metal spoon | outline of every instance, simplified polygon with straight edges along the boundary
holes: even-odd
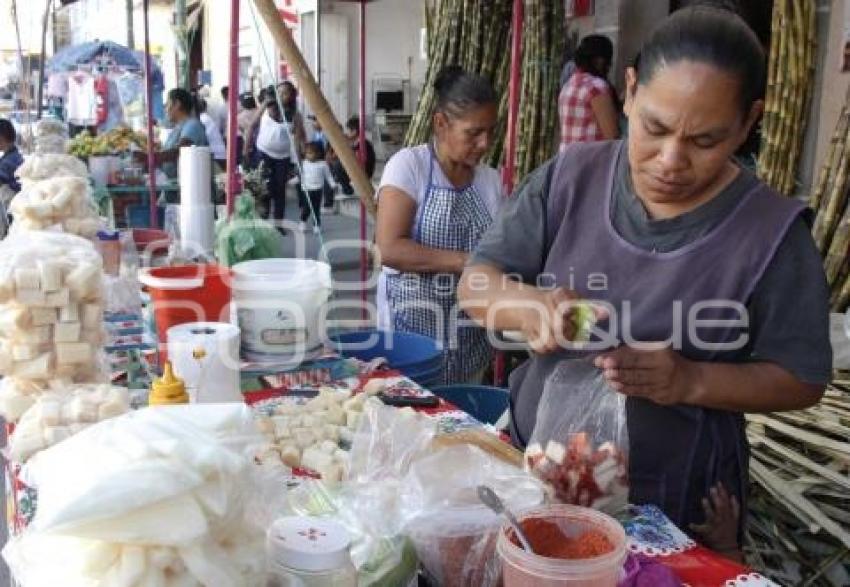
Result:
[[[502,501],[494,491],[488,486],[481,485],[476,489],[480,500],[489,508],[496,513],[504,516],[511,526],[524,550],[533,554],[533,550],[520,525],[513,514],[507,509]]]

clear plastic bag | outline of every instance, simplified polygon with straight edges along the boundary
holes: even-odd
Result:
[[[24,162],[16,171],[16,175],[25,187],[34,182],[57,177],[76,177],[88,180],[89,173],[86,165],[79,158],[65,154],[38,154],[26,158]]]
[[[65,232],[92,239],[103,225],[97,214],[96,206],[92,197],[88,179],[72,175],[70,176],[53,176],[48,178],[24,182],[22,189],[12,200],[9,209],[14,218],[10,233],[25,231],[52,229],[59,229]]]
[[[127,389],[104,384],[92,385],[75,384],[66,386],[39,394],[33,405],[21,416],[9,440],[8,449],[10,459],[15,462],[22,463],[39,451],[56,444],[99,421],[120,415],[129,410],[129,399]]]
[[[525,454],[526,468],[552,487],[558,501],[592,508],[613,514],[628,502],[628,439],[626,421],[625,396],[610,389],[605,382],[602,372],[586,360],[561,361],[547,380],[538,408],[536,424]]]
[[[43,387],[58,379],[59,384],[100,382],[105,372],[102,351],[104,339],[103,324],[103,304],[102,259],[89,241],[69,234],[47,232],[22,232],[11,235],[0,243],[0,375],[5,375]]]
[[[24,469],[24,481],[38,490],[40,506],[30,527],[20,536],[9,542],[3,552],[17,580],[25,587],[84,586],[122,587],[128,585],[200,584],[226,587],[261,586],[264,568],[264,530],[247,519],[249,501],[265,499],[268,493],[254,484],[252,456],[262,440],[249,408],[238,403],[148,408],[103,421],[34,456]],[[62,549],[58,556],[43,556],[51,547]]]
[[[500,577],[500,565],[496,552],[496,542],[503,519],[481,503],[476,490],[482,484],[493,489],[511,511],[518,512],[542,504],[546,493],[540,482],[526,473],[471,445],[458,445],[444,448],[413,463],[401,486],[403,509],[405,513],[405,533],[412,539],[421,562],[438,583],[444,587],[458,587],[472,585],[485,587],[497,585]]]

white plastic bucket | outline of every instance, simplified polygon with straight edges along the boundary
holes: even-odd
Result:
[[[241,330],[241,346],[243,356],[254,361],[274,361],[308,355],[322,345],[320,329],[323,309],[329,298],[332,290],[331,268],[328,264],[312,260],[300,259],[268,259],[240,263],[232,267],[233,276],[232,291],[237,323]]]

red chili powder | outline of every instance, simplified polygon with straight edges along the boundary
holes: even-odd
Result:
[[[596,530],[588,530],[575,537],[569,537],[562,530],[558,524],[541,518],[527,518],[520,523],[522,528],[530,543],[535,554],[549,558],[569,560],[589,559],[609,553],[614,550],[614,546],[605,534]],[[521,547],[513,531],[510,538],[514,545]]]

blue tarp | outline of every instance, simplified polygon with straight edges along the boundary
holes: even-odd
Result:
[[[132,50],[125,46],[109,41],[94,41],[68,47],[59,51],[47,61],[46,70],[50,73],[73,70],[77,65],[96,64],[99,57],[104,56],[118,66],[134,71],[144,71],[144,52]],[[154,61],[152,72],[152,86],[162,88],[164,83],[161,70]]]

